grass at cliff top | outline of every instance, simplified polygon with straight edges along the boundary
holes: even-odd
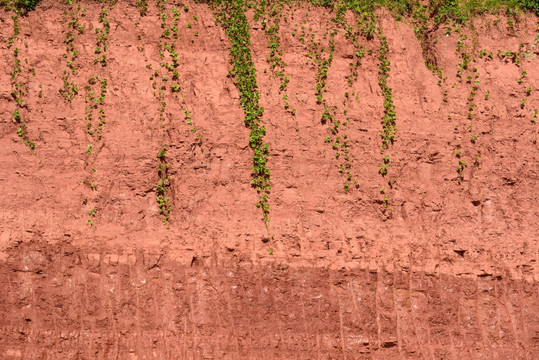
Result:
[[[498,11],[504,8],[510,11],[514,11],[519,9],[533,12],[539,16],[539,0],[431,0],[426,7],[429,11],[430,17],[437,18],[451,18],[455,20],[464,21],[471,16],[489,11]],[[315,5],[331,7],[344,3],[346,7],[352,8],[356,7],[369,8],[375,5],[384,6],[399,14],[404,16],[413,14],[414,9],[419,8],[420,4],[419,0],[304,0]],[[41,0],[0,0],[0,6],[4,6],[7,10],[29,11],[34,10]],[[246,2],[252,4],[292,3],[297,3],[297,0],[252,0]],[[236,0],[195,0],[196,3],[201,2],[218,2],[222,3],[233,2]],[[69,0],[62,0],[67,3]]]

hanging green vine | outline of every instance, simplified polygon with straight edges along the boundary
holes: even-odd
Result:
[[[270,180],[270,171],[266,164],[269,156],[269,146],[263,139],[266,133],[266,128],[260,124],[264,110],[259,104],[260,95],[257,84],[255,68],[252,59],[250,48],[250,39],[249,26],[245,14],[246,0],[231,1],[216,0],[212,2],[216,11],[216,19],[222,26],[231,42],[230,59],[231,68],[229,75],[235,82],[240,94],[241,106],[245,114],[244,123],[251,129],[249,144],[253,151],[252,183],[260,196],[256,206],[262,209],[264,222],[269,222],[269,194],[271,189]]]
[[[35,69],[31,66],[26,58],[22,60],[21,51],[18,47],[15,47],[13,51],[14,62],[12,71],[10,72],[11,90],[11,95],[16,103],[15,108],[12,115],[14,120],[18,125],[17,134],[22,140],[25,145],[29,147],[32,152],[35,150],[35,144],[28,135],[27,130],[27,123],[23,119],[25,116],[20,112],[28,109],[28,105],[25,100],[27,93],[27,85],[19,78],[25,69],[35,76]],[[19,25],[19,16],[22,12],[17,8],[10,8],[15,12],[11,17],[13,24],[13,35],[8,38],[8,47],[12,48],[15,43],[19,43],[20,26]]]
[[[84,30],[84,26],[80,24],[80,19],[85,16],[86,10],[82,8],[79,0],[66,0],[66,3],[69,7],[69,11],[64,11],[63,15],[66,22],[65,28],[66,28],[64,43],[66,47],[65,53],[61,54],[66,61],[66,65],[69,70],[64,70],[62,76],[63,86],[59,91],[65,102],[71,102],[77,95],[79,90],[77,85],[72,81],[71,76],[77,75],[78,67],[77,61],[79,53],[75,46],[76,35],[82,34]]]

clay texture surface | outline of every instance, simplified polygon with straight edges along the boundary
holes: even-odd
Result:
[[[166,9],[180,8],[178,50],[181,92],[167,92],[165,121],[161,123],[151,75],[160,65],[161,27],[153,1],[144,18],[132,1],[120,1],[109,9],[107,67],[93,62],[101,3],[82,0],[86,13],[79,21],[86,28],[74,38],[80,70],[70,77],[80,91],[71,103],[64,101],[59,91],[63,83],[67,6],[63,1],[43,0],[36,10],[19,19],[20,34],[9,47],[14,25],[8,12],[0,11],[0,359],[539,359],[539,179],[538,124],[530,121],[539,104],[539,48],[532,48],[538,17],[524,14],[512,29],[496,15],[484,15],[474,21],[474,30],[464,27],[465,45],[476,54],[483,48],[495,56],[474,56],[477,79],[457,78],[459,33],[437,29],[431,47],[445,78],[442,82],[425,64],[421,47],[409,22],[397,20],[383,8],[376,11],[377,22],[388,42],[391,67],[388,79],[397,115],[397,137],[386,153],[392,156],[388,176],[380,175],[380,135],[384,101],[379,84],[379,39],[358,39],[366,52],[352,86],[347,81],[355,48],[339,27],[325,92],[328,106],[337,106],[335,121],[350,118],[347,128],[351,168],[358,183],[346,191],[338,157],[326,137],[332,137],[329,124],[320,122],[323,106],[316,103],[316,67],[306,55],[311,31],[320,39],[334,14],[323,8],[302,6],[281,19],[279,32],[288,83],[286,101],[267,59],[270,53],[264,29],[249,11],[251,50],[257,75],[271,171],[270,220],[266,229],[251,181],[252,152],[236,85],[228,75],[230,42],[208,5],[170,1]],[[106,120],[100,141],[93,141],[87,130],[84,86],[96,75],[107,79]],[[27,106],[19,111],[36,151],[23,144],[12,114],[16,107],[10,87],[15,46],[23,63],[19,81],[25,84]],[[156,198],[158,153],[163,143],[168,145],[170,220],[164,226]],[[523,55],[520,65],[500,56],[498,51],[518,51],[521,42],[533,57]],[[473,81],[478,80],[472,119],[468,117]],[[196,134],[185,121],[184,110],[191,112]],[[461,159],[466,161],[461,184],[456,170]],[[97,189],[93,191],[84,180],[90,176]],[[305,43],[300,42],[301,26],[305,26]],[[390,194],[389,207],[384,207],[384,194]],[[348,12],[346,20],[351,24],[357,19]],[[284,108],[287,101],[296,114]],[[343,106],[346,91],[351,99]]]

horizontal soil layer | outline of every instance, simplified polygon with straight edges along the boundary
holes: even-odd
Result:
[[[169,258],[165,253],[150,251],[120,252],[99,252],[77,249],[71,246],[53,247],[42,244],[17,248],[0,262],[0,277],[10,290],[0,292],[0,354],[2,359],[236,359],[240,358],[277,359],[483,359],[535,359],[539,355],[537,306],[539,290],[536,282],[513,280],[506,274],[456,276],[418,267],[399,269],[372,265],[337,270],[312,266],[295,266],[275,260],[261,264],[246,263],[234,266],[234,259],[214,255],[206,260],[194,258],[188,263]]]

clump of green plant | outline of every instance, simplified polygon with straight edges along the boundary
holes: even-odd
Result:
[[[105,103],[105,98],[108,91],[107,86],[108,82],[106,78],[102,78],[98,75],[92,77],[88,80],[88,84],[84,88],[86,92],[85,101],[85,119],[87,123],[87,131],[90,136],[95,136],[97,141],[101,140],[102,135],[103,125],[106,124],[106,116],[104,107]]]
[[[193,120],[191,116],[192,114],[190,111],[186,110],[184,110],[185,122],[186,120],[187,125],[192,126],[193,126],[191,129],[191,132],[194,133],[197,131],[196,127],[194,127],[193,125]],[[203,138],[201,137],[198,139],[200,140]]]
[[[262,26],[265,31],[265,34],[268,40],[267,45],[270,50],[270,54],[267,59],[268,62],[275,78],[278,78],[280,82],[279,86],[279,90],[283,95],[283,100],[287,100],[288,96],[286,92],[290,78],[285,75],[285,70],[286,64],[283,59],[283,51],[281,45],[281,39],[279,35],[281,15],[283,11],[284,4],[280,3],[275,3],[269,10],[267,15],[262,21]],[[288,102],[286,102],[284,108],[295,116],[295,111],[291,110]],[[263,10],[258,9],[258,14],[264,14]],[[265,4],[261,4],[262,8]]]
[[[88,211],[88,214],[91,218],[87,220],[87,224],[90,226],[93,226],[93,220],[92,218],[95,218],[96,214],[96,210],[92,208],[91,207]]]
[[[325,31],[322,38],[317,39],[312,32],[310,42],[308,45],[309,53],[305,56],[310,59],[316,67],[317,71],[316,76],[316,91],[317,103],[323,105],[321,117],[321,124],[329,124],[332,137],[326,137],[324,141],[331,144],[334,151],[336,159],[339,159],[339,173],[345,178],[344,183],[344,192],[350,191],[350,184],[353,182],[357,189],[359,185],[359,180],[353,180],[352,168],[352,162],[350,152],[350,142],[346,131],[350,118],[346,117],[346,120],[342,121],[336,119],[338,107],[328,105],[324,95],[328,72],[333,60],[335,48],[335,41],[334,39],[337,34],[337,29],[329,30],[329,22],[327,22]],[[345,92],[344,106],[347,103],[349,94]],[[336,13],[336,19],[340,18],[342,11]],[[345,108],[342,113],[346,116],[348,109]],[[329,50],[326,56],[325,50]],[[334,18],[334,22],[338,22]],[[344,20],[341,21],[345,24]]]
[[[84,87],[85,93],[85,112],[86,130],[88,134],[95,143],[87,144],[87,150],[88,160],[86,166],[96,159],[97,154],[92,155],[93,150],[102,139],[103,133],[103,127],[106,123],[107,119],[105,109],[105,102],[108,91],[108,79],[99,74],[90,77]],[[108,45],[107,38],[110,31],[110,25],[107,16],[109,12],[109,8],[115,4],[115,1],[100,0],[103,6],[99,15],[99,22],[104,26],[101,28],[96,28],[96,45],[95,54],[101,55],[94,59],[94,64],[100,64],[102,68],[107,65],[105,52],[108,50]],[[97,185],[90,183],[90,189],[97,192]],[[95,215],[95,210],[90,209],[89,215]],[[96,168],[91,168],[91,174],[97,172]]]
[[[365,57],[365,47],[360,45],[359,40],[364,24],[363,20],[368,20],[368,11],[362,12],[360,20],[356,26],[352,26],[348,24],[344,15],[351,5],[344,1],[342,1],[335,3],[335,17],[331,20],[345,30],[345,37],[350,40],[354,48],[354,52],[352,56],[353,61],[349,63],[351,73],[346,77],[348,85],[352,86],[354,82],[358,79],[358,69],[361,64],[362,59]],[[370,24],[370,21],[366,22]]]
[[[176,82],[172,82],[170,86],[172,93],[180,93],[182,88],[179,82],[180,76],[178,69],[180,60],[178,52],[176,50],[175,43],[164,41],[164,43],[160,43],[159,46],[162,61],[165,61],[160,64],[166,74],[161,73],[161,79],[164,84],[167,84],[170,78]],[[164,30],[161,37],[163,39],[168,39],[171,37],[175,40],[178,36],[178,27],[180,12],[177,8],[172,8],[172,25],[168,26],[166,14],[165,2],[161,2],[159,6],[160,13],[161,25]],[[197,128],[193,124],[193,120],[189,111],[186,108],[184,111],[185,119],[188,125],[192,126],[190,132],[193,134],[197,132]],[[198,135],[196,144],[201,146],[202,135]],[[159,73],[154,73],[154,77],[158,77]],[[181,97],[183,103],[184,96]]]
[[[396,133],[397,129],[396,124],[396,114],[393,102],[392,89],[387,84],[387,80],[389,76],[390,68],[390,62],[387,56],[389,50],[387,40],[382,34],[380,29],[380,40],[381,46],[379,59],[380,63],[379,68],[379,83],[384,99],[384,104],[383,129],[381,135],[382,139],[381,152],[385,152],[388,148],[395,140]]]
[[[532,124],[533,123],[536,123],[538,115],[538,111],[539,111],[538,109],[534,109],[533,115],[531,119]]]
[[[65,102],[70,102],[75,98],[78,93],[78,87],[70,78],[70,76],[76,74],[78,70],[77,60],[79,55],[78,51],[75,47],[75,43],[76,35],[81,33],[84,31],[84,27],[78,23],[80,18],[85,16],[86,10],[81,7],[79,0],[67,0],[66,2],[70,7],[70,11],[64,11],[64,21],[66,21],[66,30],[64,42],[66,49],[62,56],[66,61],[66,65],[69,70],[64,70],[62,77],[63,82],[63,86],[59,91]],[[75,1],[76,5],[73,2]]]
[[[26,131],[26,123],[22,123],[17,130],[17,132],[18,136],[22,138],[23,140],[24,145],[28,146],[32,151],[35,149],[35,143],[29,139],[28,135]]]
[[[148,8],[148,4],[147,0],[137,0],[136,3],[137,8],[139,9],[140,13],[141,16],[145,16],[147,13]]]
[[[23,63],[20,59],[20,51],[18,47],[13,50],[14,63],[12,71],[10,71],[11,95],[15,99],[16,106],[12,114],[14,121],[20,126],[17,130],[17,134],[23,141],[24,145],[28,146],[33,152],[35,148],[35,144],[28,136],[26,128],[27,127],[26,122],[22,122],[22,116],[20,110],[28,107],[24,97],[27,95],[26,86],[21,80],[19,76],[23,73],[23,69],[28,65],[23,65],[28,63],[27,58]],[[16,15],[11,17],[13,24],[13,34],[8,41],[8,46],[11,47],[20,34],[20,28],[18,24],[18,15],[19,11],[16,11]],[[28,69],[34,74],[33,69]]]
[[[261,124],[261,119],[264,109],[258,105],[260,96],[250,49],[250,40],[249,27],[245,12],[246,0],[240,0],[230,2],[215,0],[214,4],[216,9],[216,21],[220,23],[231,42],[230,61],[232,68],[229,72],[229,76],[234,80],[240,93],[240,102],[245,114],[245,125],[251,129],[249,144],[253,151],[252,183],[260,196],[256,206],[262,209],[264,222],[268,223],[270,207],[268,199],[271,188],[270,177],[270,171],[267,165],[269,153],[269,145],[263,141],[267,129]]]
[[[64,71],[62,77],[63,83],[63,87],[59,91],[62,96],[62,97],[66,102],[70,102],[75,98],[78,93],[78,86],[73,82],[68,80],[70,79],[68,71]]]
[[[328,90],[325,89],[329,70],[332,64],[334,56],[335,46],[334,36],[336,35],[336,31],[329,32],[326,27],[325,39],[329,34],[330,38],[327,46],[329,50],[327,57],[323,55],[326,47],[322,45],[321,40],[315,41],[313,32],[311,39],[311,43],[309,45],[310,52],[306,56],[314,62],[317,71],[316,76],[316,92],[317,104],[324,104],[324,111],[322,117],[322,123],[327,119],[323,116],[328,112],[326,108],[326,101],[323,94]]]
[[[152,70],[152,66],[149,64],[145,67],[151,71],[150,79],[154,90],[153,94],[160,105],[158,110],[163,136],[166,132],[167,120],[166,110],[168,106],[167,102],[170,96],[179,101],[185,104],[185,96],[181,95],[182,87],[180,81],[180,74],[178,69],[180,64],[179,54],[176,50],[176,42],[169,39],[177,39],[179,34],[178,27],[180,15],[180,11],[173,7],[169,12],[166,5],[166,0],[157,0],[156,5],[158,10],[157,14],[162,31],[158,48],[160,55],[160,68]],[[168,188],[170,184],[168,173],[170,166],[167,162],[167,145],[163,143],[157,157],[159,160],[158,169],[159,180],[156,189],[157,192],[156,199],[160,209],[163,223],[167,225],[170,219],[171,204],[171,200],[168,194]],[[184,113],[186,122],[190,127],[190,134],[196,134],[195,145],[199,146],[203,152],[202,141],[202,135],[198,134],[198,129],[194,126],[191,112],[184,108]]]
[[[381,132],[382,145],[381,146],[381,152],[383,155],[396,138],[397,129],[396,120],[397,120],[395,108],[393,101],[392,89],[387,84],[387,79],[389,78],[390,68],[390,62],[388,58],[389,48],[386,36],[384,36],[380,27],[376,26],[377,33],[380,43],[380,55],[377,59],[380,61],[379,68],[379,83],[384,99],[384,115],[382,119],[383,128]],[[380,173],[383,177],[387,175],[390,162],[390,157],[386,154],[384,157],[384,163],[380,165]],[[389,200],[389,196],[384,197],[384,207],[388,208]],[[389,179],[388,185],[392,188],[392,186]]]
[[[469,133],[472,133],[475,116],[474,110],[476,109],[475,99],[480,89],[480,74],[477,67],[469,65],[477,62],[471,55],[472,51],[471,47],[466,44],[468,37],[461,34],[457,44],[458,54],[462,60],[459,64],[458,75],[461,79],[465,76],[467,84],[471,85],[470,93],[467,99],[467,112],[465,125]],[[459,129],[458,125],[455,125],[455,140],[458,136],[460,141],[456,146],[456,154],[458,159],[457,172],[457,182],[462,185],[464,178],[464,171],[467,164],[463,158],[462,143],[465,136],[463,130],[464,126]],[[490,60],[493,57],[486,50],[482,50],[478,53],[480,58],[487,56]],[[470,134],[470,140],[471,144],[476,145],[477,135]],[[488,100],[490,95],[490,91],[486,89],[484,99]],[[479,158],[475,158],[474,164],[479,168]]]
[[[158,204],[160,210],[160,214],[163,216],[162,221],[166,225],[170,218],[171,204],[170,199],[168,195],[168,188],[170,185],[168,178],[168,172],[170,165],[166,163],[167,146],[165,143],[156,156],[159,160],[158,171],[159,180],[156,189],[156,200]]]
[[[24,14],[35,9],[40,0],[0,0],[0,6],[4,6],[8,12],[9,11],[13,10],[19,14]]]
[[[457,167],[457,174],[458,172],[457,180],[459,183],[459,184],[463,182],[464,180],[464,168],[466,167],[466,163],[464,160],[460,159],[459,161],[459,165]]]
[[[101,28],[96,28],[95,31],[97,35],[96,39],[97,45],[96,43],[95,54],[98,55],[94,60],[94,63],[100,63],[103,67],[107,65],[106,51],[108,50],[108,36],[110,32],[110,24],[108,20],[108,16],[109,10],[107,7],[103,7],[101,12],[99,16],[99,22],[104,26]],[[101,1],[104,2],[104,0]]]
[[[83,180],[83,184],[87,185],[92,191],[97,191],[97,185],[91,182],[92,181],[88,178],[86,178]]]
[[[93,141],[97,142],[101,140],[103,131],[103,126],[106,122],[105,109],[104,110],[105,101],[105,97],[107,93],[107,79],[103,78],[99,75],[91,76],[84,88],[85,92],[85,106],[84,111],[86,123],[86,131]],[[91,155],[95,147],[95,143],[86,145],[86,151],[88,158],[86,165],[90,164],[92,158],[96,157]],[[89,186],[92,191],[97,191],[97,186],[91,182],[89,177],[82,181]],[[94,216],[95,214],[95,210],[90,210],[89,215]],[[91,168],[91,175],[98,171],[94,168]],[[86,203],[89,201],[86,198]]]

